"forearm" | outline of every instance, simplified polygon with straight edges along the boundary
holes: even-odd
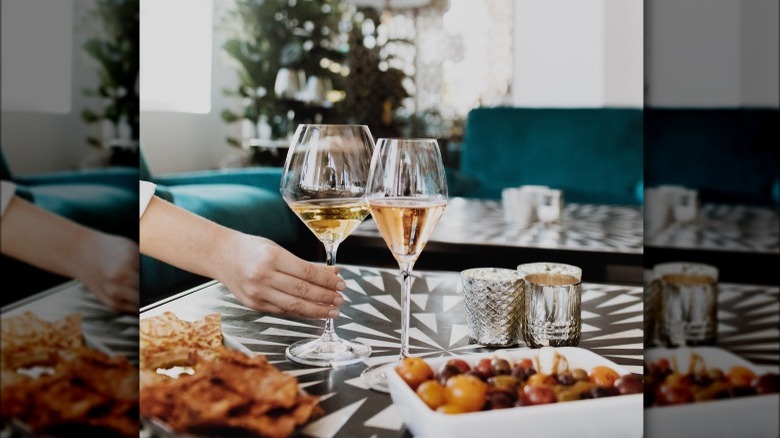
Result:
[[[157,197],[153,196],[140,220],[140,252],[146,255],[193,273],[210,278],[218,278],[218,268],[225,260],[230,243],[239,233],[174,205]]]
[[[78,278],[80,270],[89,260],[90,255],[88,250],[90,243],[97,233],[85,227],[39,207],[19,197],[13,197],[2,217],[2,229],[0,245],[4,254],[50,272],[70,278]]]

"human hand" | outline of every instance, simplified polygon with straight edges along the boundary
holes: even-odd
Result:
[[[256,310],[284,315],[308,318],[334,318],[339,316],[339,307],[344,301],[339,291],[347,288],[344,280],[339,277],[337,268],[315,264],[301,259],[270,240],[261,237],[238,233],[225,247],[228,252],[221,259],[224,263],[217,271],[216,278],[220,281],[245,305]]]
[[[102,303],[120,312],[137,313],[139,309],[140,266],[138,245],[130,239],[102,233],[96,233],[83,241],[80,248],[81,260],[78,264],[76,276]]]

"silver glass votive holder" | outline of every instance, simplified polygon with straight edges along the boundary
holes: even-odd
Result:
[[[560,263],[539,262],[518,265],[524,299],[523,318],[523,340],[529,348],[575,346],[579,345],[581,334],[581,315],[582,269],[576,266]]]
[[[520,274],[515,270],[499,268],[473,268],[461,272],[461,279],[464,291],[467,328],[467,332],[470,342],[492,347],[508,347],[518,345],[521,335],[521,327],[523,299]]]
[[[655,317],[658,323],[657,334],[664,346],[669,347],[715,345],[717,340],[718,316],[718,268],[709,264],[686,262],[669,262],[655,265],[653,269],[654,277],[649,288],[657,293],[657,305]]]

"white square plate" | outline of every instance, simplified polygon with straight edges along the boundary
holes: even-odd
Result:
[[[521,438],[542,437],[641,437],[643,433],[643,394],[624,395],[560,403],[449,415],[436,412],[430,409],[400,377],[393,369],[397,362],[388,365],[387,375],[391,397],[409,430],[418,438],[458,437]],[[627,369],[603,357],[584,349],[575,347],[561,347],[556,349],[568,360],[570,368],[581,368],[587,371],[598,364],[610,367],[621,375],[630,373]],[[473,366],[483,357],[499,357],[507,359],[511,363],[523,358],[534,358],[539,349],[522,349],[500,350],[489,353],[458,356]],[[452,356],[424,360],[436,371]]]
[[[725,437],[760,437],[777,438],[780,434],[780,423],[778,423],[778,410],[780,406],[780,394],[769,394],[703,402],[673,406],[651,407],[645,410],[646,437],[650,438],[661,437],[706,437],[710,438]],[[671,361],[674,357],[681,371],[687,370],[692,353],[697,353],[703,358],[707,368],[719,368],[724,372],[728,372],[729,368],[737,365],[744,366],[752,370],[758,375],[766,372],[750,362],[723,349],[714,347],[689,347],[676,349],[654,348],[644,350],[645,362],[651,362],[665,357]]]

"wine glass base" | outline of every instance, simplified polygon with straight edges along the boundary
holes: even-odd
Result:
[[[370,356],[372,351],[370,346],[357,342],[337,338],[326,340],[320,339],[299,341],[289,346],[286,351],[286,355],[287,359],[300,364],[322,367],[330,367],[337,368],[357,363],[362,361]]]
[[[368,367],[362,371],[361,376],[362,380],[372,389],[380,392],[389,393],[389,389],[387,381],[386,373],[389,369],[388,364],[382,363],[384,364],[378,364]]]

